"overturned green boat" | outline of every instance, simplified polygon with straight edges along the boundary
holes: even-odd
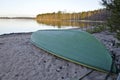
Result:
[[[97,70],[107,72],[113,71],[111,72],[115,73],[117,72],[114,64],[112,69],[111,71],[112,59],[109,53],[105,47],[105,46],[100,43],[97,39],[90,34],[86,32],[78,30],[40,30],[35,32],[34,32],[31,37],[31,42],[38,47],[52,54],[62,58],[81,65]]]

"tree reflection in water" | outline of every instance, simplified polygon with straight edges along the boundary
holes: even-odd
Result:
[[[92,28],[94,26],[106,24],[104,22],[100,21],[93,21],[83,20],[79,21],[81,20],[77,21],[73,20],[74,21],[70,20],[72,21],[69,20],[57,21],[52,20],[54,21],[50,20],[38,20],[40,19],[36,20],[38,22],[36,23],[48,25],[49,27],[49,25],[52,26],[59,28],[71,27],[76,28],[76,27],[79,28],[83,29]]]

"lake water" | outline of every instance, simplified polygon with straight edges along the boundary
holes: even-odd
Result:
[[[31,19],[0,19],[0,35],[3,34],[16,33],[29,32],[33,32],[38,30],[51,29],[59,29],[70,28],[74,28],[72,27],[77,28],[79,28],[84,29],[94,25],[96,25],[99,23],[97,22],[98,23],[94,22],[95,23],[91,22],[93,23],[89,22],[85,23],[86,22],[76,22],[74,21],[70,22],[66,21],[60,22],[59,21],[55,22],[56,21],[52,22],[51,21],[49,22],[38,21]],[[101,24],[100,22],[99,24]]]

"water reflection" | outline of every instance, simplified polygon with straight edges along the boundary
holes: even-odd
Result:
[[[86,28],[99,25],[104,24],[104,22],[100,21],[95,21],[97,22],[93,21],[95,22],[91,21],[55,21],[41,20],[37,20],[37,23],[42,24],[48,25],[49,27],[49,25],[52,26],[59,28],[70,27],[75,27],[82,28]]]
[[[28,32],[33,32],[38,30],[51,29],[66,28],[77,28],[75,27],[82,29],[82,30],[86,30],[86,28],[90,28],[96,25],[104,24],[101,22],[92,22],[86,21],[88,22],[82,21],[44,21],[46,20],[42,21],[38,20],[37,21],[32,19],[27,20],[29,19],[0,19],[0,35],[3,34],[15,33]]]
[[[55,29],[53,26],[49,26],[41,24],[39,24],[35,21],[37,20],[29,19],[0,19],[0,35],[4,34],[15,33],[20,33],[29,32],[33,32],[38,30],[51,29]]]

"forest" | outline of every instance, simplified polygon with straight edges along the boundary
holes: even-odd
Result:
[[[50,13],[38,14],[36,17],[37,20],[42,21],[56,21],[71,20],[78,20],[76,21],[81,20],[85,20],[100,21],[106,21],[107,19],[107,17],[108,19],[110,15],[110,11],[109,13],[106,9],[99,9],[97,10],[84,12],[72,13],[68,13],[60,11],[59,11],[55,13],[56,12]]]

